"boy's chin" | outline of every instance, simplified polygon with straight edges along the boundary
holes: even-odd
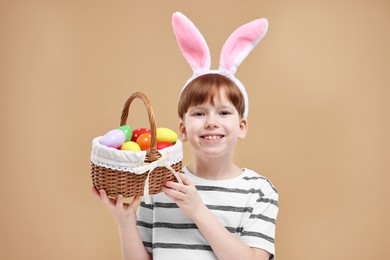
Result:
[[[199,151],[198,150],[198,155],[201,156],[205,157],[206,159],[210,159],[225,158],[226,156],[226,152],[227,151],[216,148],[213,148],[209,149],[203,149]]]

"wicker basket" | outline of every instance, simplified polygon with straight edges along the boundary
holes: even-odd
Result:
[[[104,189],[109,197],[115,198],[120,194],[126,197],[132,197],[138,195],[156,194],[162,191],[165,181],[171,181],[182,182],[176,172],[180,172],[182,168],[182,145],[179,140],[172,146],[161,150],[157,150],[156,131],[156,122],[154,114],[149,98],[144,94],[140,92],[136,92],[129,97],[124,105],[121,117],[120,126],[126,124],[130,105],[134,99],[138,98],[142,100],[147,110],[149,119],[151,134],[151,147],[146,151],[135,152],[129,151],[123,151],[108,147],[100,144],[100,137],[95,137],[92,144],[91,161],[91,170],[90,172],[93,185],[99,190]]]

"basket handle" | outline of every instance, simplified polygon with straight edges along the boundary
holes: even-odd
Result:
[[[134,99],[138,98],[142,100],[147,110],[149,119],[151,134],[151,143],[150,147],[147,151],[148,160],[154,161],[156,158],[157,154],[156,127],[156,121],[155,117],[151,103],[149,99],[144,93],[140,92],[136,92],[129,96],[129,97],[125,103],[123,108],[121,117],[120,126],[125,125],[127,121],[129,110],[130,105]]]

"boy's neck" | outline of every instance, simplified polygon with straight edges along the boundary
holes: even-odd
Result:
[[[215,180],[219,180],[230,179],[238,176],[244,171],[232,162],[226,162],[226,160],[222,162],[215,160],[208,160],[204,161],[204,160],[197,159],[195,162],[187,166],[187,167],[191,173],[199,177],[204,179]]]

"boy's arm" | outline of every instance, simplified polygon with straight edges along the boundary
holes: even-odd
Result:
[[[209,243],[218,259],[249,259],[268,260],[271,254],[264,250],[250,247],[242,241],[230,233],[220,222],[204,204],[199,195],[195,187],[185,174],[179,174],[183,181],[183,184],[171,182],[167,182],[164,188],[165,194],[175,202],[183,211],[186,215],[194,221],[200,231]]]
[[[122,252],[122,256],[124,260],[133,260],[131,259],[140,260],[148,260],[152,259],[151,255],[147,251],[144,246],[137,227],[137,220],[136,209],[140,201],[140,197],[135,197],[131,203],[132,204],[123,203],[123,196],[119,195],[116,201],[109,198],[104,190],[97,191],[94,187],[92,191],[95,196],[100,199],[103,203],[110,211],[113,215],[118,225],[121,243]]]
[[[270,255],[267,251],[260,249],[250,247],[229,232],[211,212],[205,205],[204,208],[195,214],[194,213],[193,220],[195,224],[196,224],[200,231],[207,240],[212,248],[218,259],[259,259],[269,260]]]
[[[121,243],[122,253],[122,258],[123,260],[140,259],[152,259],[151,255],[148,253],[144,246],[137,228],[137,226],[133,226],[127,225],[125,226],[119,226],[119,231]]]

